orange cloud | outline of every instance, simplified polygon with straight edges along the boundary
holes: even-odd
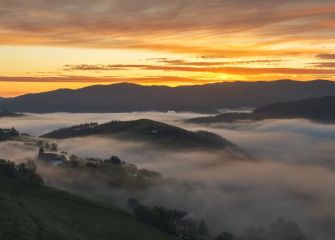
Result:
[[[284,78],[298,78],[304,80],[315,77],[333,78],[334,68],[332,63],[321,62],[326,59],[335,59],[335,28],[334,21],[335,11],[334,0],[245,0],[233,1],[211,0],[175,0],[171,1],[153,0],[58,0],[48,1],[32,0],[16,1],[0,1],[0,47],[11,46],[23,46],[34,49],[30,46],[48,46],[44,48],[71,49],[75,48],[86,53],[84,58],[68,58],[67,54],[75,55],[73,51],[62,50],[63,55],[59,54],[57,60],[53,55],[37,58],[31,50],[28,56],[16,51],[14,57],[9,49],[1,62],[0,75],[21,77],[0,77],[1,82],[33,82],[46,85],[50,83],[93,83],[126,81],[147,84],[161,84],[174,85],[207,81],[235,80],[239,78],[246,80]],[[109,61],[104,51],[112,51],[121,50],[116,54],[110,54],[112,64],[108,65]],[[117,76],[106,77],[101,75],[109,71],[117,72]],[[147,60],[138,60],[158,56],[167,58],[152,60],[149,65]],[[69,73],[84,76],[62,76]],[[62,69],[55,69],[62,64],[67,65]],[[86,59],[89,64],[79,64]],[[44,64],[44,60],[51,64]]]
[[[75,76],[53,77],[16,77],[0,76],[0,82],[35,83],[94,83],[117,83],[124,82],[144,84],[153,84],[155,85],[160,84],[164,84],[169,83],[169,85],[192,84],[206,83],[215,82],[214,80],[196,79],[173,76],[153,76],[132,78],[120,77],[79,77]]]
[[[293,35],[297,37],[312,39],[317,39],[329,33],[329,27],[325,28],[320,27],[322,22],[333,20],[335,9],[332,0],[299,0],[295,1],[285,0],[280,1],[270,0],[251,0],[231,1],[207,0],[205,4],[203,0],[178,0],[170,1],[148,0],[138,2],[138,0],[97,0],[93,2],[89,0],[57,0],[46,3],[42,1],[32,0],[25,0],[24,3],[17,1],[0,1],[0,44],[72,46],[76,47],[99,48],[135,48],[213,56],[253,56],[292,55],[310,53],[321,50],[308,48],[296,49],[270,49],[262,48],[262,43],[281,39]],[[232,45],[236,42],[236,48],[232,49],[224,45]],[[238,44],[242,41],[248,40],[248,44]]]
[[[326,53],[322,54],[318,54],[317,57],[321,59],[334,59],[335,61],[335,54],[329,54]]]
[[[270,74],[287,74],[304,75],[327,74],[335,74],[335,69],[324,69],[302,68],[265,68],[231,67],[208,67],[172,66],[164,65],[166,66],[152,65],[124,65],[120,64],[114,65],[85,65],[66,65],[64,70],[77,71],[90,71],[94,70],[105,71],[112,71],[136,69],[145,70],[175,71],[188,72],[214,73],[220,73],[242,75]]]

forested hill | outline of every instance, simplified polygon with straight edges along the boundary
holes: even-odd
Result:
[[[327,96],[329,97],[315,98],[311,98],[303,100],[290,102],[278,103],[259,108],[254,111],[254,114],[258,115],[262,115],[270,117],[281,118],[304,118],[313,120],[328,121],[335,121],[335,96]]]
[[[3,117],[20,117],[25,115],[17,113],[10,111],[4,110],[0,110],[0,118]],[[0,100],[1,102],[1,98]]]
[[[216,134],[204,131],[192,132],[187,130],[163,123],[146,119],[140,119],[142,120],[128,121],[114,121],[103,124],[92,123],[75,126],[54,131],[41,136],[45,138],[53,138],[60,139],[78,137],[97,135],[110,135],[114,137],[125,138],[131,140],[137,140],[152,143],[159,146],[178,148],[208,148],[212,149],[237,148],[234,144]]]
[[[226,113],[211,117],[196,118],[188,120],[188,122],[197,123],[208,123],[231,122],[241,120],[253,120],[276,119],[285,119],[302,118],[315,121],[330,122],[335,122],[335,96],[327,96],[329,97],[315,98],[310,98],[298,101],[287,102],[277,103],[269,105],[255,109],[252,113],[240,113],[236,112],[230,113]]]
[[[29,170],[0,159],[0,239],[9,240],[43,240],[47,239],[54,240],[58,239],[67,240],[108,240],[112,239],[129,240],[136,240],[140,239],[153,240],[173,240],[175,238],[147,225],[140,223],[128,214],[117,208],[112,206],[105,206],[65,192],[56,190],[45,186],[41,184],[39,179],[35,180],[34,176]]]
[[[258,107],[277,102],[289,101],[293,101],[311,97],[318,97],[335,95],[335,82],[319,80],[308,82],[304,82],[285,80],[280,81],[266,82],[262,81],[256,82],[229,82],[201,85],[175,87],[157,86],[144,86],[126,83],[109,85],[102,85],[92,86],[76,90],[63,89],[42,93],[25,95],[0,101],[0,109],[5,109],[18,112],[31,112],[40,113],[63,112],[122,112],[145,111],[180,111],[207,112],[214,113],[217,109],[226,108],[251,107]]]

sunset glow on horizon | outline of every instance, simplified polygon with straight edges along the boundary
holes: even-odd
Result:
[[[300,0],[294,1],[254,0],[229,1],[219,0],[175,0],[171,1],[149,0],[95,0],[61,0],[49,1],[27,0],[8,0],[0,2],[0,96],[8,97],[63,88],[79,88],[91,85],[127,82],[145,85],[163,85],[172,86],[202,84],[226,81],[248,81],[290,79],[305,81],[317,79],[335,80],[335,4],[333,0]]]

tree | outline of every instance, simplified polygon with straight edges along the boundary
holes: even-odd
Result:
[[[79,159],[80,158],[75,155],[71,155],[69,159],[69,166],[73,168],[76,168],[80,166]]]
[[[11,136],[19,136],[19,133],[15,128],[11,128]]]
[[[52,143],[50,149],[50,150],[55,152],[58,151],[58,145],[56,143]]]
[[[301,232],[300,228],[296,222],[291,221],[287,221],[281,218],[280,218],[276,221],[271,223],[269,226],[265,227],[251,227],[245,232],[241,238],[243,240],[257,239],[278,240],[305,240],[307,239],[305,235]]]
[[[16,167],[14,163],[9,161],[3,160],[5,159],[0,159],[0,174],[9,177],[16,177],[17,175]]]
[[[7,177],[13,178],[26,180],[33,183],[42,184],[43,180],[40,175],[36,174],[36,172],[32,171],[33,170],[27,168],[27,164],[23,163],[16,165],[15,163],[1,159],[0,160],[0,175]]]
[[[207,224],[206,223],[204,220],[201,220],[198,225],[198,229],[197,230],[199,234],[203,235],[208,236],[209,233]]]
[[[136,218],[140,221],[144,222],[153,226],[163,231],[173,235],[185,236],[189,236],[187,231],[184,231],[185,228],[183,227],[180,230],[184,232],[179,232],[178,226],[179,228],[182,221],[184,226],[187,219],[184,219],[187,214],[186,212],[182,212],[177,210],[170,210],[163,207],[153,207],[153,208],[143,205],[136,199],[133,198],[128,200],[128,205],[133,211]],[[192,221],[187,221],[192,223]]]
[[[137,174],[138,170],[137,166],[134,164],[126,164],[123,166],[125,170],[126,170],[128,174],[133,175],[133,176]]]
[[[47,141],[47,144],[46,142],[44,148],[49,150],[50,149],[50,145]]]
[[[5,137],[4,133],[2,129],[0,129],[0,140],[4,140],[5,138]]]
[[[141,204],[138,200],[134,198],[130,198],[129,200],[128,198],[128,206],[133,210],[134,210],[141,205]]]
[[[91,168],[96,169],[97,167],[97,165],[93,163],[89,162],[85,164],[86,168]]]
[[[36,142],[36,146],[41,147],[45,144],[42,142],[44,141],[40,140]]]
[[[215,240],[235,240],[235,239],[234,235],[228,232],[224,231],[216,237]]]
[[[115,156],[113,156],[110,158],[110,162],[113,164],[121,164],[122,162],[119,157]]]
[[[37,167],[36,163],[32,160],[28,160],[26,163],[26,168],[31,171],[35,173],[37,169]]]

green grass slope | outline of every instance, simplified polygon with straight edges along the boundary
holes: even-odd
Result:
[[[0,239],[5,240],[32,240],[45,239],[52,240],[56,239],[63,240],[80,240],[109,240],[113,239],[128,240],[134,239],[157,240],[172,240],[174,238],[137,221],[131,216],[121,210],[111,207],[107,207],[74,195],[40,185],[33,184],[27,181],[0,176]]]

